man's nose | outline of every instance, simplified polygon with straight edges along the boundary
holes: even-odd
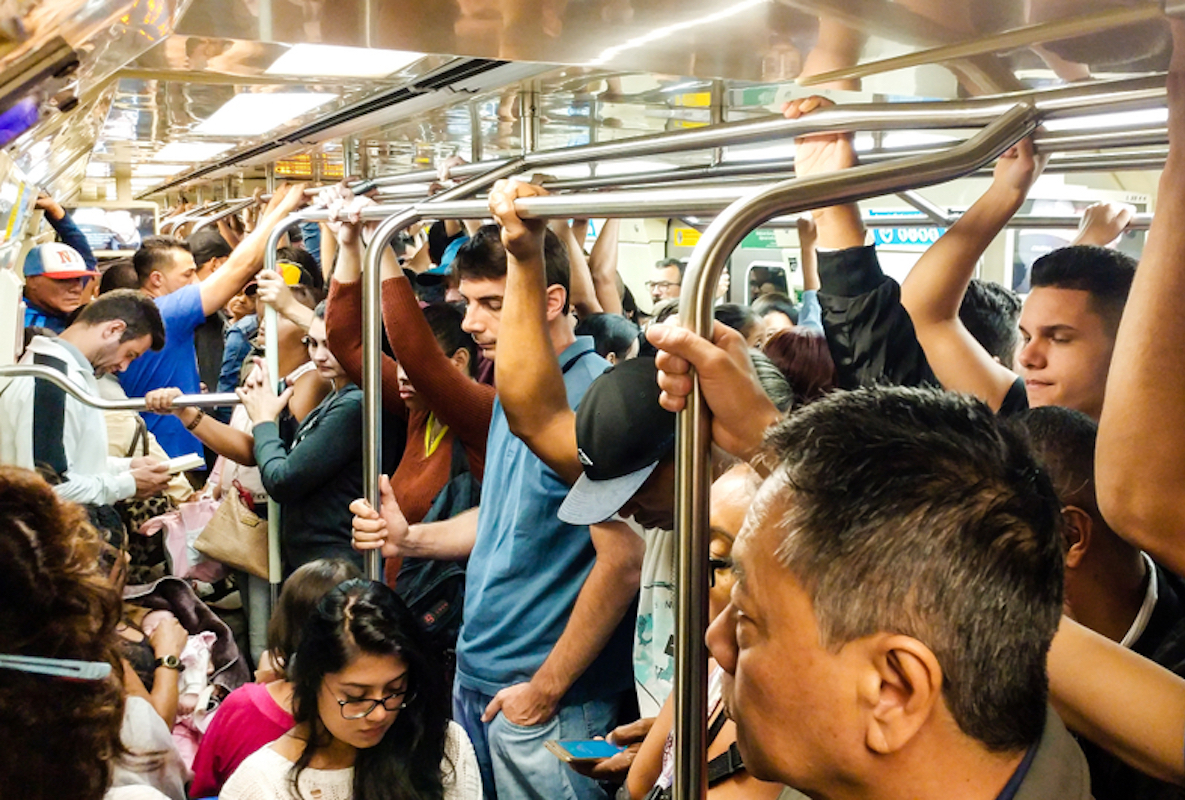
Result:
[[[705,642],[710,652],[722,669],[729,674],[735,674],[737,647],[735,635],[736,628],[735,621],[735,607],[731,603],[710,623],[705,636]]]

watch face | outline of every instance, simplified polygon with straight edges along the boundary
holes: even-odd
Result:
[[[182,667],[181,663],[178,657],[173,655],[168,655],[158,659],[158,664],[167,668],[180,670]]]

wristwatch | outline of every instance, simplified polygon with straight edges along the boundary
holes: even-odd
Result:
[[[178,657],[170,654],[156,659],[154,663],[154,669],[163,667],[179,671],[183,671],[184,667]]]

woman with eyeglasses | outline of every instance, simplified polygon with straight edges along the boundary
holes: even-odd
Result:
[[[294,729],[246,759],[222,789],[221,800],[284,800],[299,798],[343,800],[480,800],[481,781],[473,749],[463,730],[448,718],[449,688],[416,623],[394,591],[380,583],[352,579],[330,592],[307,623],[292,666]]]

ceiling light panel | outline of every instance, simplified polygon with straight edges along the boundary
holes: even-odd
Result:
[[[424,53],[391,50],[311,44],[297,44],[280,56],[264,73],[270,75],[323,77],[383,78],[400,71],[424,57]]]
[[[246,92],[235,95],[212,115],[193,129],[194,133],[216,136],[251,136],[265,134],[318,107],[337,99],[336,94],[304,92],[294,93],[275,92],[263,93]]]

